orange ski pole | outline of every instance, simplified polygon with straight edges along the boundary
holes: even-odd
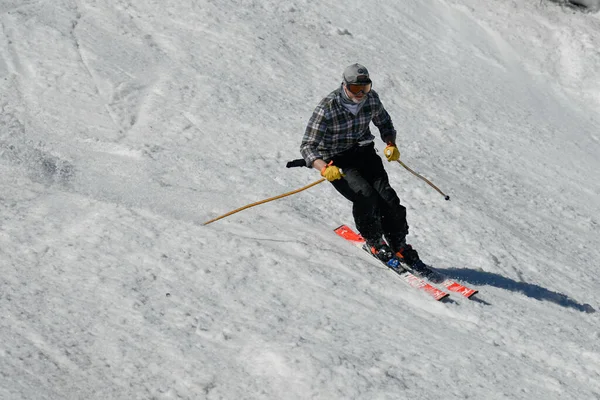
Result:
[[[443,196],[444,196],[445,200],[450,200],[450,197],[442,192],[441,190],[428,180],[411,169],[401,161],[397,159],[397,162],[414,175],[423,180]]]
[[[234,210],[223,215],[203,223],[203,225],[207,225],[211,223],[246,209],[285,197],[298,193],[316,185],[326,180],[323,178],[299,189],[286,193],[273,197],[257,202],[250,204],[240,208]]]

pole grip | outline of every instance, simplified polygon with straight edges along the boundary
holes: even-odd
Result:
[[[306,162],[304,159],[298,159],[290,161],[286,164],[287,169],[288,168],[301,167],[307,167]]]

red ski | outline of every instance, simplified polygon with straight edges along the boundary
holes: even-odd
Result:
[[[412,287],[416,288],[425,292],[431,296],[436,300],[440,301],[448,297],[449,294],[435,287],[424,280],[416,276],[404,267],[397,258],[393,258],[393,259],[384,264],[399,275],[403,281]],[[366,242],[362,237],[346,225],[342,225],[334,230],[337,234],[358,247],[366,251],[364,246]]]
[[[448,291],[456,293],[468,298],[470,298],[478,292],[477,290],[465,286],[460,283],[446,277],[442,274],[436,271],[421,261],[411,266],[407,266],[406,264],[402,264],[402,268],[410,273],[414,273],[437,284],[444,286]],[[334,230],[337,234],[352,242],[357,246],[362,248],[365,243],[364,238],[346,225],[342,225]],[[424,282],[423,280],[415,276],[415,278],[419,279]],[[407,270],[408,267],[411,270]]]
[[[469,299],[479,291],[465,286],[460,283],[446,277],[441,273],[432,269],[431,267],[419,260],[418,262],[409,267],[412,271],[426,279],[427,279],[434,283],[442,285],[450,291],[461,295]]]

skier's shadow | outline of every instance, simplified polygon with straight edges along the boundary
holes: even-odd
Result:
[[[452,268],[440,270],[445,275],[456,280],[468,282],[474,285],[487,285],[516,292],[520,292],[529,297],[542,301],[551,301],[561,306],[588,313],[594,313],[597,311],[589,304],[582,304],[561,293],[551,291],[538,285],[524,282],[518,282],[494,273],[469,269],[462,269]]]

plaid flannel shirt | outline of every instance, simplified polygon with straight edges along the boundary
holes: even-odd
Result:
[[[369,143],[373,141],[374,137],[370,131],[369,125],[372,120],[379,130],[381,138],[384,142],[389,141],[395,142],[396,134],[391,118],[383,106],[377,93],[372,90],[368,93],[365,103],[356,116],[351,113],[342,105],[341,93],[342,87],[332,92],[317,105],[308,123],[300,148],[300,152],[308,167],[312,167],[313,162],[318,159],[329,160],[335,155],[343,152],[362,142]]]

